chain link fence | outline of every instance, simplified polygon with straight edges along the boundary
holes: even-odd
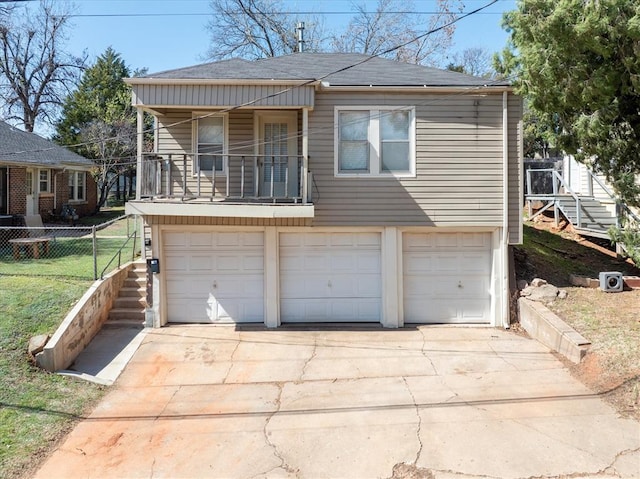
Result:
[[[26,225],[23,217],[12,217],[9,225],[0,226],[0,274],[15,275],[65,277],[94,280],[102,277],[120,265],[139,257],[141,240],[141,223],[138,216],[122,216],[105,223],[92,226],[75,225],[61,226],[60,224],[46,223],[39,225]]]

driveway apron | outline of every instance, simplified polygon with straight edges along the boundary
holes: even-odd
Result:
[[[640,478],[640,423],[620,416],[572,376],[549,350],[533,340],[506,331],[486,328],[424,327],[390,330],[359,328],[281,328],[276,330],[188,325],[151,329],[115,385],[89,417],[81,421],[35,474],[37,478],[420,478],[438,479],[453,478],[613,477]]]

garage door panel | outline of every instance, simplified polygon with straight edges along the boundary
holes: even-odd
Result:
[[[213,259],[211,256],[202,254],[193,254],[188,257],[188,270],[192,272],[203,272],[210,271],[214,268]]]
[[[460,316],[464,322],[482,321],[485,315],[485,311],[487,311],[490,307],[490,301],[487,299],[479,299],[475,300],[471,299],[461,300],[461,305]]]
[[[188,246],[193,247],[204,247],[211,248],[213,245],[213,235],[209,232],[204,233],[193,233],[189,234],[189,242]]]
[[[179,277],[177,278],[168,278],[166,283],[168,292],[168,297],[177,297],[182,296],[189,298],[207,297],[210,290],[210,282],[208,278],[199,280],[195,278],[191,278],[187,281],[186,281]]]
[[[333,233],[281,233],[280,238],[280,308],[282,322],[380,321],[381,290],[380,233]]]
[[[403,238],[403,268],[404,322],[409,323],[486,323],[490,321],[491,290],[491,233],[404,233]]]
[[[289,321],[300,322],[379,322],[381,305],[379,300],[376,299],[353,301],[349,299],[337,299],[330,302],[324,299],[309,299],[305,300],[295,299],[283,299],[280,306],[282,318],[290,318]]]
[[[285,275],[280,282],[281,294],[281,298],[299,298],[301,299],[317,297],[329,297],[328,285],[326,278],[321,278],[307,277],[304,282],[295,277],[290,277]]]
[[[210,317],[217,318],[211,322],[227,322],[231,323],[238,322],[235,318],[244,318],[245,322],[263,322],[263,306],[261,301],[255,301],[242,302],[224,301],[220,302],[216,301],[209,303],[210,313]]]
[[[256,295],[262,295],[263,284],[261,280],[252,278],[247,278],[246,275],[226,275],[228,276],[214,278],[210,285],[208,290],[214,298],[220,298],[220,300],[238,298],[250,298]]]
[[[167,254],[164,259],[163,269],[167,272],[167,276],[174,272],[188,271],[189,267],[188,263],[185,260],[184,256],[180,256]]]
[[[188,323],[207,323],[211,322],[210,316],[208,310],[207,304],[205,302],[201,303],[196,303],[185,298],[186,299],[175,299],[174,301],[168,302],[167,313],[169,318],[184,318],[179,322]]]
[[[480,252],[473,254],[468,254],[462,255],[461,262],[461,270],[468,273],[476,273],[474,272],[480,273],[484,275],[487,271],[487,252]]]
[[[186,233],[182,232],[165,232],[163,236],[163,244],[165,248],[170,247],[179,247],[181,248],[186,246]]]
[[[166,253],[164,258],[166,275],[168,321],[173,322],[262,322],[264,305],[264,241],[262,232],[165,232],[163,239]]]

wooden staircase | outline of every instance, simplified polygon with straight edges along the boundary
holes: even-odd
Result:
[[[144,328],[145,324],[146,292],[146,264],[141,262],[137,262],[129,273],[110,311],[108,320],[106,321],[105,326],[116,327],[121,327]]]
[[[568,195],[566,196],[558,196],[556,199],[558,209],[573,226],[575,231],[581,235],[609,239],[608,231],[610,227],[617,225],[617,219],[615,214],[599,201],[592,197],[581,196],[577,203],[574,197]],[[577,205],[580,210],[580,214],[578,215]]]

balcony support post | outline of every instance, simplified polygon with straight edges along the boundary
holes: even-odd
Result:
[[[137,108],[136,112],[137,126],[137,144],[136,171],[143,172],[142,166],[143,156],[144,121],[143,112],[141,108]],[[144,178],[140,178],[136,183],[136,199],[140,200],[142,195],[142,186]],[[157,144],[153,146],[157,149]]]
[[[302,172],[300,184],[300,195],[301,195],[303,204],[307,204],[309,200],[308,190],[307,192],[308,184],[308,118],[309,108],[302,108]]]
[[[244,193],[245,185],[245,163],[246,159],[244,155],[241,158],[241,181],[240,194],[241,198],[244,198],[245,192]]]
[[[227,166],[226,171],[226,191],[225,198],[228,198],[230,194],[230,170],[231,172],[230,165],[231,167],[228,157],[226,159]],[[222,167],[224,171],[224,169],[225,157],[223,157],[223,165]],[[215,170],[215,166],[214,164],[214,168]]]
[[[187,167],[186,154],[184,154],[182,160],[183,158],[183,184],[182,199],[184,200],[186,196],[187,192]]]

